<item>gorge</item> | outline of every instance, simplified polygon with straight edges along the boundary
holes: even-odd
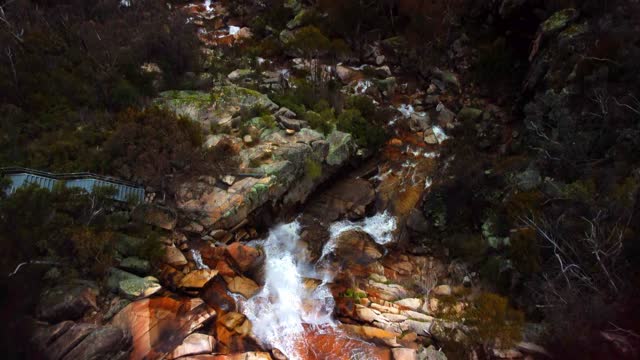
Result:
[[[326,360],[565,359],[635,359],[640,351],[638,211],[640,79],[640,4],[635,0],[546,1],[542,0],[453,1],[379,0],[97,1],[0,0],[1,44],[5,52],[0,73],[0,241],[6,250],[1,262],[3,345],[9,359]],[[69,179],[12,182],[16,167],[35,174],[87,174],[105,181],[77,186]],[[109,182],[135,189],[135,196],[123,196]]]

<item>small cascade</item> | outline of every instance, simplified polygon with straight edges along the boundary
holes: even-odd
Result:
[[[249,300],[240,303],[244,313],[252,322],[255,335],[263,342],[281,351],[291,360],[304,359],[300,347],[305,341],[305,335],[309,328],[322,332],[332,330],[336,325],[331,316],[335,303],[327,284],[328,279],[326,275],[316,273],[313,267],[301,260],[302,256],[299,241],[300,223],[294,222],[277,226],[271,230],[267,239],[253,243],[263,248],[266,256],[265,283],[262,291]],[[315,287],[307,284],[314,283],[319,284]],[[315,279],[306,283],[305,279]]]
[[[354,229],[361,230],[369,234],[377,244],[384,245],[394,241],[393,234],[397,227],[397,223],[395,218],[386,211],[359,221],[344,220],[333,223],[330,227],[330,238],[324,246],[318,262],[320,262],[335,250],[336,244],[336,240],[341,233]]]
[[[197,269],[209,269],[209,267],[205,264],[204,263],[201,254],[198,250],[194,249],[191,249],[190,252],[194,261],[196,265]]]

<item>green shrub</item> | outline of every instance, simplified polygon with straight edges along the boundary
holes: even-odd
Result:
[[[369,97],[360,95],[355,96],[348,97],[346,104],[346,108],[356,109],[360,112],[363,117],[371,119],[375,117],[376,113],[377,107]]]
[[[458,233],[449,237],[445,240],[445,244],[449,249],[453,256],[468,259],[474,259],[482,256],[486,253],[488,246],[487,242],[484,240],[480,234],[466,233]]]
[[[359,110],[353,109],[349,109],[340,114],[337,119],[337,129],[351,134],[358,145],[362,147],[373,149],[380,147],[386,139],[386,133],[382,128],[369,122],[364,118]]]
[[[522,336],[522,329],[525,319],[523,313],[510,307],[508,303],[508,299],[499,295],[491,293],[483,293],[472,303],[468,310],[464,312],[465,323],[471,326],[473,332],[477,339],[486,344],[498,344],[502,348],[509,348],[521,340]]]
[[[352,288],[348,288],[345,292],[341,294],[342,297],[353,298],[351,299],[357,300],[368,297],[366,293]]]
[[[249,108],[245,107],[240,109],[240,117],[243,123],[257,117],[261,117],[271,115],[271,111],[267,107],[260,104],[257,104]]]
[[[320,132],[327,135],[333,131],[335,124],[335,117],[332,109],[328,108],[319,113],[314,111],[307,111],[304,115],[304,120],[308,123],[311,128]]]
[[[593,178],[591,178],[584,180],[578,180],[572,183],[565,186],[564,191],[566,197],[574,200],[589,203],[593,201],[597,194],[596,184]]]
[[[166,177],[177,169],[184,170],[188,167],[193,171],[214,170],[209,163],[205,161],[202,148],[204,141],[204,134],[200,125],[186,118],[178,117],[173,113],[162,109],[152,107],[141,111],[130,109],[121,113],[117,120],[117,125],[115,130],[104,145],[105,161],[111,171],[123,177],[141,179],[145,184],[159,189],[166,185]]]
[[[107,197],[113,194],[114,189],[109,187],[99,189],[94,193],[88,193],[78,188],[67,188],[61,183],[51,191],[34,185],[21,188],[0,203],[0,240],[4,244],[5,256],[0,263],[0,268],[8,273],[20,262],[46,257],[60,259],[71,268],[92,277],[101,277],[114,262],[113,231],[114,225],[109,216],[111,201]]]
[[[289,44],[289,47],[300,51],[302,55],[308,58],[316,57],[320,54],[329,50],[331,45],[330,41],[316,26],[308,26],[298,29],[294,33],[294,37]]]

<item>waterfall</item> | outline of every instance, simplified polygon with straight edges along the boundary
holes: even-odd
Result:
[[[197,269],[209,269],[209,267],[203,262],[201,254],[198,250],[194,249],[191,249],[190,251],[195,264]]]
[[[393,231],[395,231],[397,226],[396,219],[386,211],[385,212],[377,214],[371,217],[366,218],[360,221],[356,221],[344,220],[333,223],[330,228],[330,233],[331,239],[337,238],[341,233],[349,230],[358,229],[368,233],[373,238],[375,242],[381,245],[387,244],[393,241]]]
[[[377,244],[384,245],[394,241],[393,234],[397,227],[396,219],[386,211],[360,221],[355,221],[346,220],[335,222],[329,227],[330,237],[323,247],[318,263],[322,263],[322,260],[335,251],[336,245],[336,240],[341,233],[351,230],[361,230],[369,234]]]
[[[303,356],[300,351],[305,342],[305,328],[312,327],[319,331],[325,328],[333,328],[335,324],[331,317],[335,302],[327,285],[328,275],[317,273],[313,266],[303,261],[304,256],[300,252],[304,249],[299,244],[300,223],[296,222],[279,225],[273,228],[265,240],[254,242],[255,246],[262,247],[266,255],[265,274],[265,284],[260,293],[240,304],[244,313],[252,323],[254,334],[263,342],[279,350],[292,360],[301,360]],[[305,287],[305,278],[316,279],[317,287]]]

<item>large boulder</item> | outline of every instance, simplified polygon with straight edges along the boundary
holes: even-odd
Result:
[[[151,270],[151,265],[149,261],[134,256],[128,257],[123,259],[120,263],[118,267],[126,271],[134,273],[138,275],[144,275],[148,274]]]
[[[200,289],[204,287],[208,282],[218,274],[218,270],[202,269],[198,269],[190,272],[183,277],[180,281],[179,286],[185,289]]]
[[[417,353],[415,349],[405,348],[393,348],[392,351],[393,359],[396,360],[418,360]]]
[[[112,321],[112,325],[130,333],[133,340],[133,350],[129,358],[131,360],[138,360],[154,358],[161,358],[183,343],[185,338],[214,317],[217,313],[200,299],[184,299],[178,300],[167,297],[157,297],[155,298],[145,299],[131,303],[116,315]]]
[[[253,247],[237,242],[226,247],[227,253],[235,265],[237,265],[239,270],[245,273],[259,268],[264,262],[265,258],[263,253],[259,250]]]
[[[108,326],[100,326],[92,324],[77,324],[70,321],[65,321],[52,326],[40,326],[34,332],[32,342],[40,354],[44,355],[44,358],[54,360],[126,360],[131,350],[131,337],[128,332],[116,327]]]
[[[373,187],[370,182],[359,178],[348,178],[339,181],[308,203],[304,213],[304,218],[311,218],[320,219],[327,225],[332,222],[345,216],[351,219],[359,219],[365,216],[366,208],[375,200],[375,192]]]
[[[109,276],[107,279],[107,285],[110,290],[118,293],[130,299],[134,299],[140,297],[146,297],[155,293],[161,289],[161,286],[156,278],[149,276],[144,278],[112,267],[109,272]]]
[[[345,66],[340,64],[339,63],[336,67],[336,74],[343,84],[348,84],[357,79],[357,78],[362,76],[360,72],[350,67]]]
[[[198,333],[193,333],[185,338],[182,344],[175,348],[171,353],[170,357],[174,359],[180,358],[186,356],[190,356],[204,354],[209,354],[213,352],[215,348],[216,342],[215,338],[209,335]]]
[[[199,295],[209,306],[219,312],[230,312],[236,310],[236,303],[233,297],[230,296],[228,292],[228,288],[225,280],[220,276],[216,276],[209,282],[208,282]]]
[[[204,181],[197,180],[193,182],[183,183],[179,188],[177,194],[178,206],[181,210],[192,213],[199,221],[204,226],[216,229],[229,229],[240,223],[253,211],[267,202],[270,198],[269,187],[273,179],[269,176],[262,178],[249,177],[236,181],[226,190]]]
[[[228,290],[233,293],[241,294],[247,299],[249,299],[259,292],[260,288],[254,281],[246,277],[240,276],[236,276],[234,277],[224,277],[227,284]]]
[[[164,256],[164,262],[172,266],[177,267],[187,265],[188,262],[185,256],[180,249],[172,245],[170,246],[165,246],[164,251],[165,251]]]
[[[167,230],[172,230],[175,228],[177,221],[177,215],[175,211],[169,208],[153,204],[141,204],[135,208],[132,214],[132,218],[137,221],[152,225]]]
[[[160,97],[156,101],[157,104],[171,110],[179,115],[188,117],[195,120],[206,118],[207,111],[213,100],[211,93],[202,91],[193,91],[185,90],[177,91],[173,90],[160,93]]]
[[[342,164],[351,157],[355,150],[356,146],[350,134],[335,130],[326,138],[329,143],[329,152],[326,159],[327,164],[334,166],[338,166]]]
[[[213,88],[211,92],[189,91],[169,91],[161,93],[156,103],[172,110],[178,114],[187,116],[200,123],[207,128],[212,125],[229,126],[232,118],[242,108],[251,108],[255,106],[259,106],[272,110],[277,110],[278,106],[265,95],[259,92],[249,89],[234,85],[226,85]],[[231,73],[232,77],[241,77],[242,74],[235,74]]]
[[[61,285],[44,291],[41,297],[37,311],[38,317],[49,322],[54,323],[66,320],[76,320],[80,318],[90,309],[98,309],[96,302],[96,297],[98,294],[97,285],[87,282],[80,282],[78,283]]]
[[[347,263],[362,265],[366,265],[374,262],[382,257],[382,248],[373,240],[369,234],[361,230],[349,230],[339,234],[335,241],[335,248],[334,253],[337,258]]]
[[[394,347],[398,347],[399,345],[397,341],[397,334],[371,326],[349,325],[342,325],[342,329],[343,329],[349,334],[354,335],[368,341],[381,345]]]

